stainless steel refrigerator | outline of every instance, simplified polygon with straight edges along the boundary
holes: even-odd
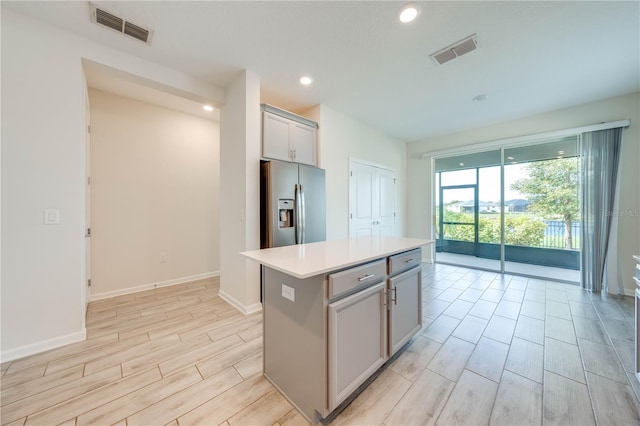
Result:
[[[322,241],[326,240],[326,199],[325,170],[310,166],[274,160],[261,162],[261,248],[266,248]]]

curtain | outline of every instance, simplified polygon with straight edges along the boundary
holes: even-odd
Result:
[[[604,279],[605,266],[607,258],[612,218],[615,214],[615,199],[621,144],[622,128],[614,128],[582,134],[580,147],[581,161],[581,186],[582,192],[581,225],[581,241],[582,245],[581,260],[582,287],[587,290],[597,292],[607,288]],[[616,259],[610,259],[612,265],[617,265]]]
[[[620,215],[614,213],[611,217],[611,221],[609,239],[609,248],[608,248],[603,281],[603,285],[607,288],[610,293],[617,287],[617,295],[625,295],[624,277],[627,275],[624,273],[623,260],[624,256],[619,254],[617,244],[619,234],[618,232]],[[621,171],[619,166],[618,171],[615,199],[613,210],[615,212],[621,212],[619,207],[620,201]]]

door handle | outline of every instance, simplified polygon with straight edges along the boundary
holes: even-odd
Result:
[[[304,190],[302,186],[303,185],[299,185],[300,189],[300,196],[301,200],[300,205],[301,209],[302,225],[302,229],[301,242],[303,245],[306,241],[306,216],[305,195]],[[294,151],[294,156],[295,154],[295,149]]]
[[[301,193],[301,186],[297,184],[295,186],[295,240],[296,244],[301,244],[303,237],[303,225],[304,219],[302,211],[303,209]]]

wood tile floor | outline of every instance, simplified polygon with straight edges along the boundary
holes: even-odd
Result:
[[[443,265],[425,265],[423,274],[425,327],[403,352],[331,424],[370,425],[425,425],[429,424],[496,425],[623,425],[640,424],[639,384],[633,375],[633,299],[592,296],[573,286]],[[218,297],[218,281],[210,279],[91,303],[87,314],[87,341],[1,364],[0,418],[2,425],[248,425],[297,425],[306,423],[287,401],[261,376],[262,325],[260,313],[245,317]]]

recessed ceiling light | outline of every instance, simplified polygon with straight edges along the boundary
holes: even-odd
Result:
[[[565,151],[561,150],[559,150],[558,153],[560,155],[564,155]]]
[[[210,105],[203,105],[202,109],[208,112],[210,112],[214,110],[214,107]]]
[[[460,166],[464,166],[466,164],[462,162],[459,163]]]
[[[508,158],[507,156],[507,160],[514,160],[514,157],[509,156]]]
[[[408,23],[416,19],[420,12],[420,6],[415,3],[408,3],[402,7],[399,12],[399,20],[403,23]]]
[[[299,80],[302,85],[310,85],[313,81],[313,79],[311,77],[307,76],[303,76],[299,78],[301,79]]]
[[[472,100],[476,102],[483,102],[487,100],[489,96],[487,95],[489,94],[481,94],[476,96],[475,96]]]

